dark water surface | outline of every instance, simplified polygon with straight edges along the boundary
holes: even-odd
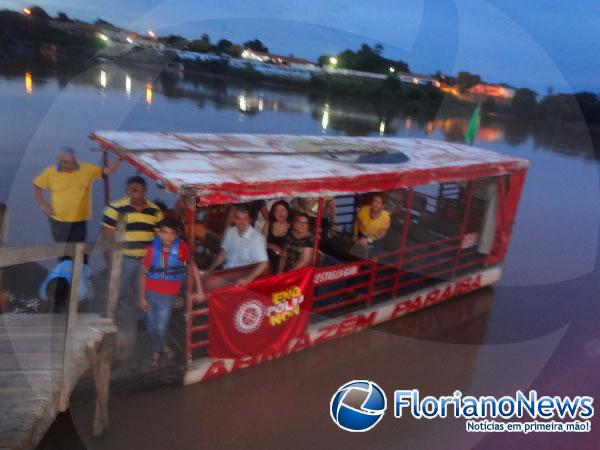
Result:
[[[496,434],[466,433],[463,419],[431,420],[393,419],[390,412],[373,431],[359,436],[338,430],[329,419],[329,399],[338,387],[351,379],[370,379],[380,384],[391,398],[392,390],[419,388],[423,394],[450,394],[457,389],[475,395],[500,395],[533,388],[547,395],[598,395],[600,391],[600,311],[597,260],[599,220],[598,166],[585,128],[563,124],[546,127],[498,118],[486,118],[475,145],[529,159],[531,163],[502,280],[496,286],[372,329],[257,367],[193,386],[128,396],[111,400],[111,431],[100,441],[89,440],[91,408],[73,408],[72,419],[88,449],[255,448],[299,449],[314,448],[479,448],[597,448],[600,433],[594,419],[590,434]],[[157,78],[155,73],[107,65],[74,75],[27,69],[0,74],[0,201],[8,202],[11,214],[8,242],[13,245],[50,242],[47,220],[35,205],[31,191],[31,178],[54,160],[58,146],[69,145],[80,150],[80,159],[99,163],[100,157],[87,137],[90,131],[106,129],[153,131],[413,136],[442,140],[456,139],[469,114],[457,115],[443,105],[439,111],[427,112],[400,107],[394,112],[352,98],[332,99],[274,86],[248,87],[233,82],[206,78],[187,79]],[[101,183],[94,187],[94,217],[89,230],[90,239],[97,238],[103,200]],[[123,167],[111,181],[113,199],[122,194],[124,180],[133,170]],[[152,185],[150,198],[174,199]],[[103,266],[99,256],[93,264]]]

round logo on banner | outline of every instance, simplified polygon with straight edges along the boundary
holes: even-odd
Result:
[[[234,315],[234,326],[239,332],[247,334],[256,331],[262,323],[263,317],[263,304],[257,300],[250,300],[240,305]]]

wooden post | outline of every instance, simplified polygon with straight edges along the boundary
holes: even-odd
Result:
[[[75,333],[79,295],[79,285],[84,262],[85,247],[85,243],[77,243],[75,249],[75,255],[72,268],[71,285],[67,319],[63,360],[63,372],[60,401],[60,411],[64,411],[68,408],[71,377],[70,373],[71,367],[71,358],[73,346],[73,338]]]
[[[110,201],[110,185],[109,176],[105,174],[104,175],[104,171],[103,170],[104,191],[105,206],[106,205],[108,205]],[[102,158],[103,164],[103,169],[107,167],[108,167],[108,153],[106,150],[102,152],[103,154]]]
[[[8,229],[8,220],[9,216],[7,207],[4,203],[0,203],[0,245],[5,245],[6,241]]]
[[[115,315],[120,288],[123,259],[123,255],[121,250],[117,250],[112,253],[110,272],[107,288],[107,300],[105,313],[105,317],[112,319],[114,319]],[[117,227],[115,237],[115,242],[123,242],[125,237],[126,222],[125,221],[125,214],[120,214],[117,220]]]
[[[108,405],[110,389],[110,382],[111,364],[116,346],[116,334],[112,333],[106,335],[101,343],[87,346],[88,356],[92,370],[96,394],[96,401],[94,418],[93,423],[93,436],[97,437],[102,435],[109,427],[109,416]]]
[[[0,247],[5,244],[8,230],[8,208],[4,203],[0,203]],[[2,279],[3,275],[0,270],[0,290],[2,285]],[[1,304],[0,306],[0,312],[1,310]]]

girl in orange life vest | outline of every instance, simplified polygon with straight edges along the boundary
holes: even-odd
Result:
[[[185,277],[188,254],[188,245],[178,236],[182,224],[175,219],[167,217],[157,224],[158,234],[149,248],[143,260],[140,276],[140,296],[139,305],[141,309],[147,313],[146,320],[150,339],[152,367],[158,367],[162,351],[168,359],[173,358],[173,352],[166,344],[166,334],[170,318],[174,296],[180,294],[182,282]],[[205,295],[201,285],[199,272],[194,262],[192,269],[195,287],[196,288],[191,300],[198,302],[205,300]]]

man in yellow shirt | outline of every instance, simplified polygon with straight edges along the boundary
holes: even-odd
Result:
[[[360,208],[356,216],[354,227],[353,242],[365,248],[366,252],[369,257],[375,256],[381,249],[381,239],[386,235],[391,223],[390,214],[384,210],[384,196],[380,193],[375,193],[370,195],[370,203]]]
[[[104,175],[112,175],[118,168],[120,160],[116,159],[109,167],[102,168],[94,164],[78,162],[74,150],[69,147],[64,147],[59,151],[57,165],[46,167],[33,181],[33,190],[35,198],[39,207],[49,218],[52,236],[55,242],[85,242],[87,233],[87,227],[86,222],[91,218],[91,195],[93,182],[99,179]],[[44,190],[48,190],[50,194],[50,204],[44,197]]]

